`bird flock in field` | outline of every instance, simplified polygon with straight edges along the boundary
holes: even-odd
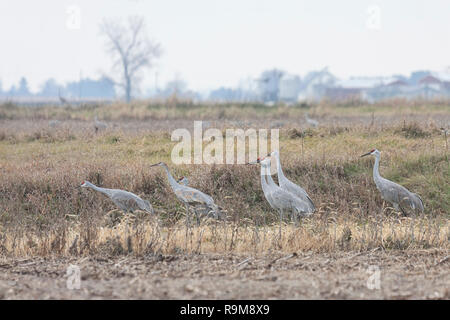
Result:
[[[313,214],[316,210],[314,203],[306,191],[301,187],[288,179],[283,172],[278,151],[274,151],[265,156],[247,164],[250,165],[260,165],[261,185],[265,198],[272,208],[279,213],[280,223],[279,233],[281,237],[281,224],[285,213],[289,213],[292,219],[297,224],[300,218],[307,217]],[[212,197],[190,186],[187,177],[182,177],[177,180],[172,175],[166,163],[160,162],[149,167],[162,167],[166,174],[171,188],[177,198],[186,207],[186,226],[190,225],[190,209],[192,208],[198,224],[200,220],[199,207],[206,211],[206,215],[217,219],[222,217],[220,207],[216,205]],[[402,186],[384,178],[379,174],[380,151],[374,149],[360,157],[372,155],[375,159],[373,170],[373,177],[377,188],[380,192],[383,199],[391,204],[397,212],[401,212],[406,215],[410,210],[424,212],[424,206],[420,196],[411,192]],[[124,212],[139,210],[154,214],[154,210],[151,203],[130,192],[118,189],[109,189],[96,186],[86,180],[80,187],[91,188],[106,195]],[[271,164],[273,159],[277,163],[278,186],[273,180],[271,174]]]

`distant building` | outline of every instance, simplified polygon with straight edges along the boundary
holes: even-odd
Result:
[[[296,102],[301,89],[302,82],[299,76],[295,75],[288,74],[284,74],[280,79],[279,84],[279,92],[278,96],[279,100],[289,102]]]
[[[443,81],[431,75],[426,75],[415,83],[410,83],[400,80],[395,81],[386,85],[383,85],[372,88],[366,90],[365,94],[369,102],[393,98],[417,99],[418,98],[426,99],[443,98],[450,98],[450,91],[445,81]]]
[[[329,87],[331,88],[326,88],[323,96],[332,101],[356,100],[364,100],[365,95],[364,94],[364,89],[358,88],[354,88],[334,87]]]
[[[235,90],[230,88],[221,87],[219,88],[211,91],[209,95],[209,99],[215,101],[221,102],[230,101],[238,101],[240,95],[236,94]]]
[[[439,72],[423,70],[412,72],[409,76],[397,75],[386,77],[352,77],[348,79],[337,79],[327,68],[323,69],[309,72],[303,77],[276,69],[266,70],[257,78],[250,78],[242,80],[237,88],[231,88],[221,87],[203,95],[187,89],[187,84],[177,77],[172,81],[168,82],[164,89],[152,91],[147,95],[156,98],[169,98],[174,97],[196,101],[207,99],[220,102],[240,102],[259,101],[268,106],[276,105],[280,100],[288,104],[305,101],[310,102],[317,102],[323,99],[332,101],[361,100],[371,103],[385,99],[399,98],[410,99],[450,99],[450,68]],[[26,79],[22,78],[19,83],[14,85],[8,90],[2,88],[0,82],[0,101],[12,101],[23,104],[36,105],[42,105],[49,102],[59,104],[63,99],[74,104],[112,100],[116,98],[115,84],[106,77],[97,80],[87,79],[71,82],[66,85],[61,85],[53,79],[48,79],[37,93],[30,93]]]
[[[258,87],[258,94],[261,100],[265,102],[270,102],[270,101],[274,102],[279,100],[279,84],[280,80],[284,74],[284,72],[276,69],[265,71],[261,74],[260,79],[257,79]]]
[[[420,80],[418,86],[418,90],[421,96],[426,99],[437,98],[441,98],[450,97],[450,92],[446,88],[446,86],[444,82],[434,76],[428,75]]]
[[[434,89],[435,90],[440,90],[442,82],[442,81],[430,75],[428,75],[420,80],[419,83],[420,86]]]
[[[300,92],[297,98],[298,101],[313,101],[311,102],[319,101],[323,98],[327,89],[336,86],[337,78],[328,71],[328,68],[324,68],[323,70],[319,71],[313,71],[308,73],[303,80]]]

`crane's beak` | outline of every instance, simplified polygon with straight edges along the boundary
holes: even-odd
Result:
[[[255,161],[253,161],[246,164],[248,165],[253,164],[257,164],[261,162],[261,161],[265,159],[265,157],[261,158],[259,158]]]
[[[150,167],[154,167],[159,165],[159,163],[155,163],[157,164],[150,165]]]
[[[368,153],[362,155],[359,157],[364,157],[372,154],[370,153],[372,152],[368,152]]]

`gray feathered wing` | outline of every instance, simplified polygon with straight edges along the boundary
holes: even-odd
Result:
[[[154,212],[152,207],[149,201],[144,200],[137,196],[128,192],[122,191],[123,192],[116,191],[111,198],[117,206],[119,206],[122,210],[129,211],[139,210],[138,209],[152,213]]]
[[[299,198],[307,203],[310,208],[310,209],[313,213],[315,210],[315,206],[312,200],[304,189],[299,186],[286,178],[281,180],[280,181],[280,187],[293,194]]]
[[[308,204],[291,194],[285,191],[279,189],[269,193],[272,200],[279,208],[283,208],[284,210],[288,210],[299,213],[306,216],[309,211],[309,207]]]

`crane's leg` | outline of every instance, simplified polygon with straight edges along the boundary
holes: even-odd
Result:
[[[199,214],[197,209],[196,211],[194,207],[194,211],[196,218],[197,225],[199,228],[200,224],[200,219]]]
[[[396,213],[397,215],[400,211],[401,212],[399,205],[397,203],[393,203],[394,211],[395,209]]]
[[[123,210],[124,214],[124,219],[126,226],[126,232],[127,250],[129,254],[132,250],[131,239],[131,235],[129,229],[129,223],[128,218],[129,220],[128,214],[128,210],[125,209]]]
[[[404,216],[408,216],[408,214],[406,210],[401,206],[399,206],[400,210]]]
[[[299,224],[299,214],[297,212],[293,212],[294,218],[294,223],[297,228]]]
[[[214,216],[214,217],[217,221],[220,217],[219,214],[219,208],[217,207],[211,206],[213,207],[209,207],[207,208],[211,210],[209,211],[207,216],[209,216],[211,211],[213,212]]]
[[[281,245],[281,239],[282,235],[281,231],[282,223],[283,214],[283,210],[280,210],[280,218],[279,231],[279,235],[280,247]]]
[[[190,209],[188,204],[185,204],[186,216],[186,226],[189,227],[190,227],[190,212],[189,208]]]
[[[190,219],[189,206],[186,202],[185,204],[186,214],[186,233],[185,237],[186,237],[185,241],[186,249],[187,251],[188,237],[190,226]]]

